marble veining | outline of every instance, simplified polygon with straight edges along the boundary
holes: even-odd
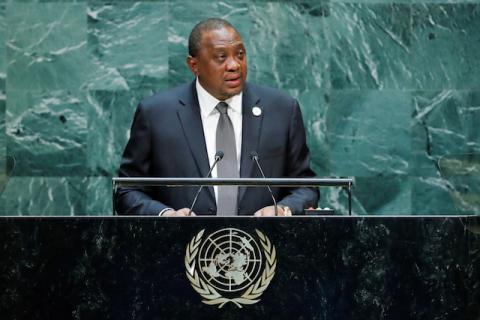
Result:
[[[263,1],[253,0],[211,2],[207,1],[79,1],[0,1],[0,200],[0,215],[51,215],[55,214],[94,215],[111,213],[111,187],[109,181],[116,173],[136,106],[141,98],[193,79],[185,63],[188,33],[199,19],[214,16],[226,18],[236,26],[244,38],[248,53],[249,81],[279,88],[288,92],[300,101],[312,158],[312,166],[320,177],[353,177],[356,181],[353,204],[355,214],[480,214],[479,176],[476,172],[477,163],[461,158],[464,154],[480,154],[479,108],[480,76],[480,0],[426,1],[402,0]],[[347,214],[345,191],[326,187],[322,192],[321,205],[333,208],[340,214]],[[445,173],[440,163],[446,159],[473,169],[467,173]]]

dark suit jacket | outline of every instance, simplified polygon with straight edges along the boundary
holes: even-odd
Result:
[[[134,117],[129,140],[124,152],[119,172],[119,177],[205,177],[209,169],[208,159],[196,89],[194,81],[144,99],[139,105]],[[259,155],[259,161],[267,177],[315,177],[309,165],[309,152],[306,142],[304,126],[298,102],[291,97],[277,90],[246,83],[243,91],[242,112],[242,140],[240,177],[261,177],[260,172],[249,157],[250,151],[256,151]],[[170,207],[177,210],[191,205],[197,187],[180,187],[166,188],[159,187],[142,189],[122,188],[118,190],[115,198],[117,214],[125,214],[158,215],[164,208]],[[307,207],[316,207],[318,196],[318,189],[306,188],[272,188],[278,203],[289,206],[294,213],[300,213]],[[246,215],[252,214],[259,209],[273,204],[267,189],[255,187],[251,188],[239,187],[238,208],[239,214]],[[212,186],[203,189],[194,208],[196,214],[216,214],[216,204]],[[261,107],[262,113],[258,117],[253,115],[252,110],[254,106]]]

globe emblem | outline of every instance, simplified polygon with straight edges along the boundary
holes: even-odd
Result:
[[[262,252],[253,237],[241,230],[233,228],[225,228],[215,232],[205,239],[200,247],[197,261],[200,273],[205,281],[215,288],[224,292],[235,292],[244,289],[256,280],[262,268]]]

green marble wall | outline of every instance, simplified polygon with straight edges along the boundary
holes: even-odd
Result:
[[[351,176],[356,178],[354,212],[358,214],[436,214],[455,213],[466,204],[470,212],[480,213],[479,186],[480,172],[465,174],[461,183],[439,171],[438,159],[447,154],[480,153],[480,24],[480,1],[367,1],[159,1],[24,1],[2,0],[0,4],[0,159],[1,214],[26,215],[93,215],[111,213],[111,177],[115,175],[123,148],[126,143],[135,106],[141,97],[192,79],[185,64],[186,44],[189,31],[196,22],[205,17],[220,16],[229,19],[243,35],[249,55],[249,81],[282,88],[298,98],[301,103],[313,157],[313,165],[319,176]],[[345,213],[345,193],[335,189],[324,189],[322,203]],[[480,162],[468,160],[474,170]]]

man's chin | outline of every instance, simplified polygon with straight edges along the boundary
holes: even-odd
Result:
[[[229,88],[223,92],[223,97],[224,95],[225,99],[228,99],[240,93],[243,89],[243,83],[242,85],[235,88]]]

